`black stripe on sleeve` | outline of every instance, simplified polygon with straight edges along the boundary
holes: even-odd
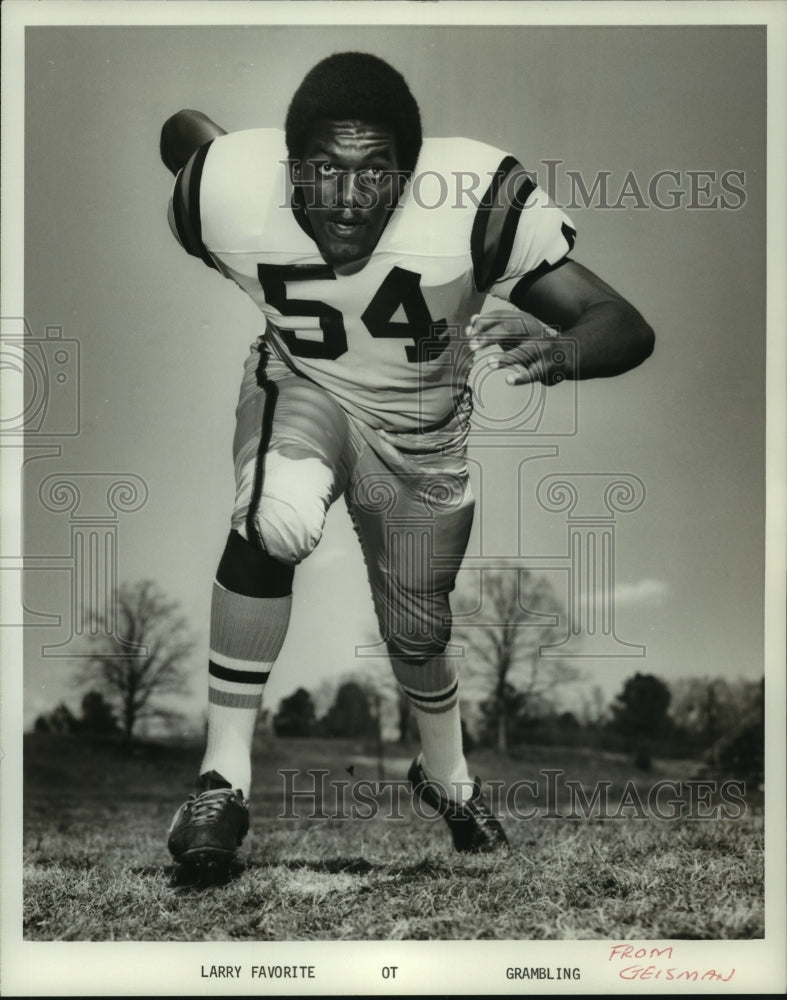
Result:
[[[516,283],[508,297],[509,301],[518,308],[528,312],[525,302],[525,297],[536,280],[548,273],[558,269],[571,260],[566,256],[552,264],[544,260],[540,265],[525,275]]]
[[[562,223],[561,230],[563,236],[566,240],[568,247],[568,252],[570,253],[574,246],[576,238],[576,230],[566,223]]]
[[[237,683],[241,683],[258,685],[266,683],[271,671],[251,671],[239,670],[223,667],[209,659],[209,675],[221,680]]]
[[[511,303],[521,309],[527,311],[524,300],[531,287],[536,280],[546,274],[558,269],[571,260],[568,256],[574,246],[576,238],[576,230],[564,222],[561,226],[561,232],[567,244],[567,254],[554,263],[544,261],[537,267],[521,278],[513,288],[508,298]]]
[[[536,185],[530,177],[526,177],[517,189],[513,202],[506,216],[495,256],[493,267],[487,279],[487,287],[499,280],[506,270],[513,247],[521,213],[527,199],[535,189]]]
[[[189,238],[183,206],[183,185],[184,169],[178,173],[172,196],[173,213],[175,225],[180,242],[185,249],[190,252],[189,247]]]
[[[200,196],[200,186],[203,166],[211,141],[200,148],[186,167],[178,173],[172,197],[173,215],[178,237],[183,247],[189,254],[200,258],[210,267],[217,268],[204,245],[201,233]]]
[[[489,286],[485,272],[485,256],[484,251],[487,228],[492,209],[496,202],[499,190],[506,176],[518,165],[518,161],[512,156],[505,156],[494,175],[489,187],[482,198],[474,220],[471,235],[471,256],[473,264],[474,282],[477,289],[482,290]]]
[[[217,268],[209,254],[202,240],[202,230],[200,200],[200,190],[202,174],[205,161],[213,141],[211,140],[199,148],[194,156],[191,168],[188,197],[189,201],[188,212],[193,232],[193,247],[190,251],[201,258],[209,267]]]

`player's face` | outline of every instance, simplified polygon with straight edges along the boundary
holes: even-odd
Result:
[[[350,264],[364,260],[372,253],[382,233],[397,196],[399,168],[394,134],[387,128],[360,121],[332,121],[324,120],[314,129],[296,174],[296,181],[300,183],[308,217],[316,242],[326,262],[333,265]]]

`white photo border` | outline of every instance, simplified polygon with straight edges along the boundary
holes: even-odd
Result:
[[[739,969],[733,984],[717,984],[718,992],[778,993],[785,988],[785,770],[784,766],[785,624],[785,292],[787,215],[785,211],[785,123],[787,6],[767,3],[437,3],[265,3],[37,2],[10,0],[3,5],[2,68],[2,316],[24,316],[24,27],[39,25],[112,25],[339,24],[434,24],[653,25],[762,24],[768,27],[768,140],[767,543],[765,616],[767,685],[766,937],[756,941],[680,942],[681,957]],[[321,994],[483,993],[490,984],[487,970],[512,965],[563,964],[566,942],[312,942],[94,943],[34,942],[22,940],[22,885],[21,762],[22,728],[21,629],[2,633],[2,841],[2,912],[0,916],[2,992],[7,995],[234,995],[234,983],[200,980],[199,968],[214,963],[240,963],[275,953],[277,963],[318,964],[322,972],[312,989]],[[614,981],[607,962],[608,942],[573,941],[571,964],[583,966],[581,983],[538,984],[540,993],[632,993],[630,985]],[[3,544],[21,537],[20,449],[1,449]],[[378,977],[381,966],[419,969],[418,975],[384,982]],[[22,608],[21,590],[6,587],[1,595],[3,610]],[[522,984],[497,980],[493,992],[519,994]],[[282,993],[305,994],[307,984],[276,982]],[[4,375],[3,392],[21,393]],[[643,993],[656,991],[656,984],[638,984]],[[259,988],[244,981],[244,990]]]

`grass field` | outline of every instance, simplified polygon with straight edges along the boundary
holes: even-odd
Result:
[[[320,768],[329,771],[327,782],[378,778],[377,765],[368,748],[343,741],[261,739],[257,745],[250,835],[226,884],[204,886],[178,879],[166,849],[166,832],[173,812],[190,790],[201,748],[181,745],[142,746],[129,758],[116,751],[37,733],[25,739],[24,937],[37,940],[129,940],[133,941],[411,939],[737,939],[763,936],[763,838],[761,801],[750,799],[738,818],[661,820],[653,818],[567,819],[547,816],[546,779],[541,775],[536,819],[504,818],[512,851],[498,856],[455,855],[444,821],[418,818],[403,795],[400,819],[308,819],[309,803],[295,799],[290,806],[299,819],[277,819],[284,810],[282,768]],[[518,759],[501,760],[485,753],[474,754],[471,763],[483,776],[511,783],[555,768],[587,788],[599,778],[612,782],[610,800],[618,804],[626,781],[635,776],[625,759],[584,750],[530,748]],[[651,774],[635,778],[642,802],[658,779],[690,779],[693,765],[657,761]],[[390,747],[384,777],[403,779],[414,748]],[[336,813],[334,798],[329,796],[323,811]],[[567,814],[565,800],[550,811]],[[707,803],[693,809],[707,815]],[[532,803],[523,795],[520,808]]]

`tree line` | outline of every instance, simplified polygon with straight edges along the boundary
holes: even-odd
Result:
[[[632,754],[640,767],[647,768],[652,756],[707,756],[716,766],[745,763],[750,772],[761,772],[764,749],[764,683],[692,676],[669,684],[653,674],[637,672],[627,679],[610,705],[596,688],[579,711],[566,711],[563,693],[580,679],[578,668],[557,657],[540,655],[544,646],[555,646],[555,624],[565,617],[559,602],[548,582],[525,569],[481,574],[477,589],[460,589],[453,602],[455,620],[454,641],[465,646],[462,685],[468,700],[466,740],[506,752],[524,744],[586,746]],[[94,620],[90,651],[75,676],[76,685],[86,690],[78,717],[64,703],[37,718],[36,730],[117,738],[129,746],[146,718],[172,723],[178,714],[161,704],[163,695],[181,693],[188,683],[187,662],[195,647],[186,620],[154,583],[147,581],[119,587],[111,621]],[[399,742],[415,737],[407,699],[382,664],[375,676],[348,675],[331,691],[329,707],[319,713],[311,693],[302,687],[282,700],[272,718],[273,733],[282,737],[345,737],[380,741],[394,719]]]

